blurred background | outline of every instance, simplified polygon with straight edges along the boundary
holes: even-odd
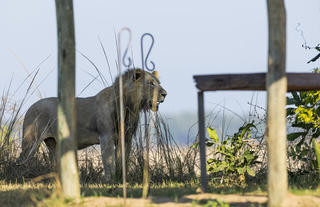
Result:
[[[155,62],[163,87],[169,92],[166,100],[160,107],[160,113],[166,117],[173,131],[173,136],[179,141],[185,143],[188,138],[189,129],[196,128],[197,92],[193,79],[193,75],[200,74],[267,72],[268,33],[267,28],[267,10],[265,1],[249,0],[236,1],[228,0],[221,1],[207,0],[194,1],[190,0],[166,0],[158,1],[150,0],[86,1],[74,0],[77,57],[76,68],[77,77],[76,94],[80,96],[89,96],[94,95],[105,86],[98,79],[81,93],[97,74],[95,68],[81,53],[88,57],[108,79],[110,84],[112,83],[104,54],[99,41],[103,44],[110,62],[113,78],[117,75],[115,61],[117,57],[115,35],[122,27],[129,27],[133,33],[132,50],[135,65],[141,68],[140,45],[140,36],[147,31],[155,36],[155,45],[149,58]],[[28,74],[38,68],[41,68],[35,82],[37,89],[24,105],[23,114],[32,103],[43,97],[57,96],[57,41],[55,8],[54,1],[33,0],[25,1],[10,0],[1,2],[0,13],[0,90],[4,92],[10,85],[12,96],[16,99],[22,98],[31,79]],[[299,0],[286,0],[287,18],[287,72],[311,72],[317,65],[312,63],[306,64],[312,57],[316,55],[316,51],[303,49],[302,45],[316,46],[319,42],[320,32],[320,26],[316,23],[320,16],[320,0],[303,1]],[[215,115],[210,124],[222,132],[227,126],[230,132],[244,122],[253,105],[261,107],[261,115],[266,101],[265,92],[213,92],[205,94],[205,104],[207,112]]]

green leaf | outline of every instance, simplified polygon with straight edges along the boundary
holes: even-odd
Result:
[[[252,123],[254,122],[250,123],[249,123],[245,125],[242,129],[240,134],[240,138],[244,138],[244,136],[250,129],[250,128],[254,127],[255,128],[257,127]]]
[[[301,136],[305,136],[305,132],[295,132],[297,133],[292,133],[287,135],[287,139],[290,141],[294,141],[296,139]]]
[[[214,168],[211,166],[207,166],[207,171],[209,172],[213,172]]]
[[[205,144],[209,147],[210,147],[215,143],[209,142],[208,142]]]
[[[212,141],[212,142],[217,143],[219,138],[218,137],[216,130],[209,127],[207,129],[209,136]]]
[[[248,150],[246,150],[244,154],[244,156],[247,162],[250,163],[254,158],[255,157],[254,154],[253,154]]]
[[[220,152],[221,153],[225,153],[226,151],[226,147],[227,146],[223,145],[219,148]]]
[[[291,98],[287,97],[287,105],[292,105],[296,104],[297,101],[293,98]]]
[[[314,62],[320,58],[320,53],[318,54],[310,60],[307,62],[307,64],[311,62]]]
[[[219,199],[216,200],[216,201],[218,205],[216,206],[218,207],[218,206],[221,207],[229,207],[231,206],[227,203],[226,203]],[[215,206],[211,206],[214,207],[215,207]]]
[[[215,160],[211,158],[207,160],[207,163],[210,164],[214,162]]]
[[[229,164],[225,161],[222,161],[220,166],[225,167],[229,166],[227,165]]]
[[[299,92],[300,98],[299,97],[300,102],[305,101],[303,100],[307,97],[307,93],[309,92]],[[299,105],[302,104],[303,106],[303,103],[299,103]]]
[[[195,142],[192,146],[192,148],[196,149],[197,147],[198,149],[199,143],[198,141],[196,144]]]
[[[292,95],[296,102],[295,103],[296,106],[300,104],[301,100],[301,99],[298,93],[296,92],[291,92]]]
[[[237,158],[240,164],[242,164],[245,160],[244,156],[241,156]]]
[[[295,114],[294,110],[296,109],[294,108],[288,108],[286,109],[287,113],[287,116],[290,116]]]
[[[305,156],[308,154],[309,150],[310,149],[303,149],[300,154],[300,156],[304,157]]]
[[[299,145],[296,145],[296,149],[295,147],[296,152],[300,152],[301,150],[301,145],[297,144]]]
[[[248,174],[251,176],[255,176],[255,174],[254,169],[253,171],[250,167],[246,167],[248,168],[246,169]]]
[[[237,168],[238,175],[239,174],[244,174],[245,170],[245,168],[243,167],[241,168]]]
[[[303,136],[301,140],[298,142],[297,147],[298,145],[301,149],[301,147],[305,142],[305,138],[307,137]],[[300,151],[301,150],[297,151],[300,152]],[[296,149],[297,149],[297,148],[296,147]]]

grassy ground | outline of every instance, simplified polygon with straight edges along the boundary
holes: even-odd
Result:
[[[260,188],[220,188],[210,187],[210,193],[204,194],[197,194],[198,184],[194,183],[169,183],[171,184],[153,185],[150,191],[150,198],[147,200],[140,199],[141,195],[141,186],[137,185],[129,185],[127,206],[207,206],[247,206],[265,206],[267,199],[264,187]],[[64,201],[59,199],[55,186],[51,184],[33,184],[29,183],[21,184],[8,184],[2,183],[0,186],[0,206],[87,206],[123,206],[122,191],[121,186],[93,185],[86,185],[81,187],[81,201],[77,204],[71,201]],[[290,190],[289,199],[290,203],[289,206],[320,206],[320,188],[313,190],[304,190],[294,188]]]

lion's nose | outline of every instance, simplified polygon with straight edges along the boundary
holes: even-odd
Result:
[[[160,94],[165,98],[167,94],[167,92],[165,90],[161,90],[161,93]]]

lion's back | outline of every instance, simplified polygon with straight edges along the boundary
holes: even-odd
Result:
[[[24,119],[23,126],[23,131],[24,131],[29,127],[33,127],[37,124],[37,127],[44,127],[48,125],[48,123],[53,122],[56,120],[57,112],[57,98],[53,97],[49,97],[51,98],[47,98],[41,99],[33,104],[27,111]]]

